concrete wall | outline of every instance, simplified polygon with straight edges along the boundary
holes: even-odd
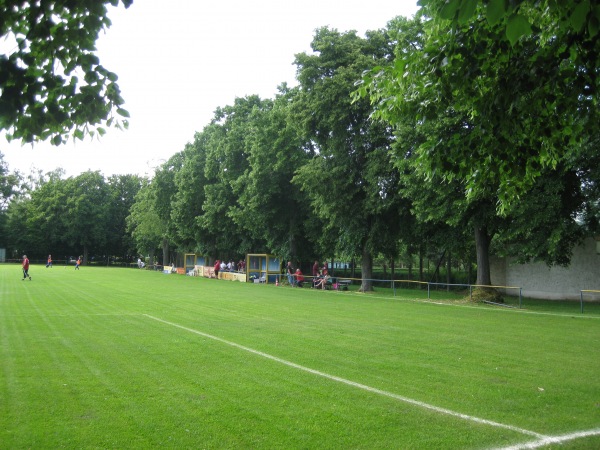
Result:
[[[597,250],[597,243],[593,238],[589,238],[584,241],[583,245],[574,249],[570,266],[566,268],[560,267],[554,267],[550,268],[543,263],[525,264],[517,264],[503,258],[492,257],[490,263],[492,284],[496,285],[521,287],[524,297],[547,299],[572,299],[580,300],[580,290],[600,290],[600,255]],[[584,300],[600,300],[600,294],[594,293],[589,293],[584,295]],[[507,294],[512,295],[516,292],[508,290]]]

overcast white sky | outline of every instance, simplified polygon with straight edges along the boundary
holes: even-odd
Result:
[[[256,94],[263,98],[273,98],[282,81],[295,86],[294,54],[309,51],[315,28],[327,26],[343,31],[356,30],[363,36],[365,31],[385,27],[388,21],[399,15],[410,17],[418,10],[415,0],[308,0],[293,2],[274,0],[245,1],[241,0],[221,0],[215,3],[196,0],[135,0],[128,10],[122,7],[109,9],[109,17],[113,24],[97,42],[99,60],[108,69],[118,74],[120,87],[131,117],[129,130],[110,129],[100,140],[91,138],[57,147],[44,143],[23,146],[15,142],[8,144],[4,138],[0,138],[0,150],[11,171],[17,170],[26,175],[35,168],[46,172],[62,167],[70,177],[88,170],[99,170],[106,176],[114,174],[153,174],[155,166],[183,149],[211,119],[216,108],[232,104],[235,98]]]

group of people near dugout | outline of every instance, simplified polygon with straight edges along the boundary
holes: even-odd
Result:
[[[237,264],[232,260],[226,263],[226,261],[216,260],[214,266],[214,270],[215,278],[218,278],[218,272],[238,272],[242,273],[245,271],[246,265],[245,261],[241,258]]]
[[[326,261],[322,267],[319,266],[319,262],[315,261],[312,267],[312,287],[317,288],[325,289],[330,279],[327,262]],[[300,268],[293,269],[291,261],[288,261],[286,268],[286,273],[289,284],[293,287],[303,287],[305,280]]]

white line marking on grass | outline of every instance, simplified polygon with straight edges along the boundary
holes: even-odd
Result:
[[[581,431],[559,436],[548,436],[535,441],[502,448],[496,450],[518,450],[535,449],[552,444],[561,444],[564,442],[576,439],[600,435],[600,428],[586,431]]]
[[[494,308],[470,304],[459,304],[448,302],[438,301],[427,299],[413,299],[398,297],[400,296],[389,297],[367,294],[351,292],[346,292],[341,294],[342,295],[353,296],[363,298],[372,298],[384,300],[389,300],[389,299],[414,303],[421,303],[452,307],[476,309],[481,311],[498,312],[509,312],[536,315],[544,315],[558,317],[563,317],[581,319],[587,319],[600,320],[600,316],[592,316],[579,313],[559,313],[543,312],[527,310],[526,308]]]
[[[334,381],[397,400],[442,414],[451,416],[477,423],[510,430],[516,432],[527,435],[534,436],[540,439],[546,439],[550,437],[535,432],[510,425],[500,423],[464,414],[432,405],[386,391],[375,388],[300,365],[277,357],[203,332],[155,317],[147,314],[142,315],[154,320],[231,346],[285,365],[300,370]]]

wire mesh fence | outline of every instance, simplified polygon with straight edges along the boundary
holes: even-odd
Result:
[[[518,286],[483,285],[452,283],[431,282],[401,279],[367,279],[344,277],[331,277],[325,285],[316,285],[320,278],[307,277],[303,287],[315,287],[328,290],[335,290],[345,292],[357,292],[373,294],[395,298],[404,298],[414,300],[424,300],[448,303],[472,303],[477,302],[499,307],[535,311],[571,314],[582,313],[600,315],[600,291],[580,291],[581,300],[554,300],[531,298],[523,296],[523,289]],[[487,300],[481,301],[473,296],[477,289],[496,291],[498,300]]]

